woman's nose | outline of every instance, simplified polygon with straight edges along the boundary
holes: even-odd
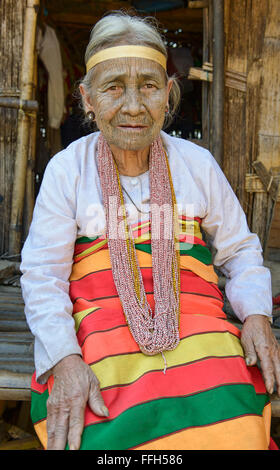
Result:
[[[122,111],[131,115],[137,115],[143,111],[143,106],[142,97],[140,92],[138,88],[134,87],[131,87],[126,89],[124,96],[124,100],[122,108]]]

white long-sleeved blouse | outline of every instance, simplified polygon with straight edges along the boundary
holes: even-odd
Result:
[[[22,251],[21,282],[27,322],[35,338],[35,363],[37,380],[42,383],[46,382],[51,368],[64,357],[71,354],[82,354],[77,341],[72,314],[72,305],[69,295],[69,278],[72,267],[74,246],[77,238],[83,236],[92,237],[106,232],[101,190],[97,167],[97,132],[73,142],[70,146],[53,157],[47,166],[36,203],[30,230]],[[227,277],[226,293],[233,309],[242,322],[250,314],[272,315],[272,299],[270,271],[264,267],[261,248],[258,237],[249,231],[244,213],[235,195],[222,171],[209,151],[188,141],[170,136],[162,131],[162,137],[168,156],[177,203],[182,215],[202,218],[202,228],[208,235],[216,251],[213,262]],[[135,205],[145,213],[140,216],[147,220],[149,207],[149,171],[136,177],[121,176],[121,183],[124,189],[125,200],[129,205],[128,193]],[[135,210],[129,210],[130,223],[135,221]]]

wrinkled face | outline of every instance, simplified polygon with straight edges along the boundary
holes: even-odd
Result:
[[[92,90],[90,96],[84,98],[87,108],[94,112],[97,125],[105,137],[108,143],[124,150],[140,150],[149,146],[159,134],[164,122],[165,112],[172,83],[171,81],[167,82],[164,69],[158,64],[152,60],[139,58],[120,58],[106,61],[95,66],[92,84]]]

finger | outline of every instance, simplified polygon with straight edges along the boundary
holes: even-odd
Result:
[[[88,402],[90,407],[93,412],[99,416],[103,416],[107,417],[109,416],[109,412],[105,404],[100,391],[99,387],[96,383],[92,383],[90,389],[89,397]]]
[[[275,351],[273,354],[272,358],[274,366],[274,373],[276,381],[277,387],[277,392],[280,397],[280,355],[279,346],[277,345],[276,349],[275,347]]]
[[[55,406],[51,404],[51,402],[50,397],[47,402],[47,438],[48,436],[47,443],[47,449],[50,450],[53,448],[55,437],[55,428],[57,416],[57,410]]]
[[[258,351],[258,355],[260,359],[261,368],[266,388],[269,394],[272,394],[274,389],[275,380],[274,373],[274,367],[273,362],[268,352],[267,348],[260,348]]]
[[[53,421],[51,424],[51,429],[48,429],[48,443],[47,450],[64,450],[66,446],[68,432],[69,422],[69,413],[59,410],[55,424],[53,428]]]
[[[74,406],[71,410],[70,414],[69,425],[68,442],[70,450],[79,450],[81,442],[81,436],[83,431],[84,425],[84,421],[85,405],[79,405]]]
[[[245,360],[247,366],[251,366],[256,365],[257,361],[257,354],[255,350],[254,344],[251,338],[249,337],[241,337],[241,342],[244,350],[244,354]]]

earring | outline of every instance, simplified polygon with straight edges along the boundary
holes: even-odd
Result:
[[[165,112],[167,115],[169,112],[169,105],[166,105]]]
[[[93,111],[88,111],[86,114],[87,117],[90,122],[93,122],[95,119],[95,115]]]

